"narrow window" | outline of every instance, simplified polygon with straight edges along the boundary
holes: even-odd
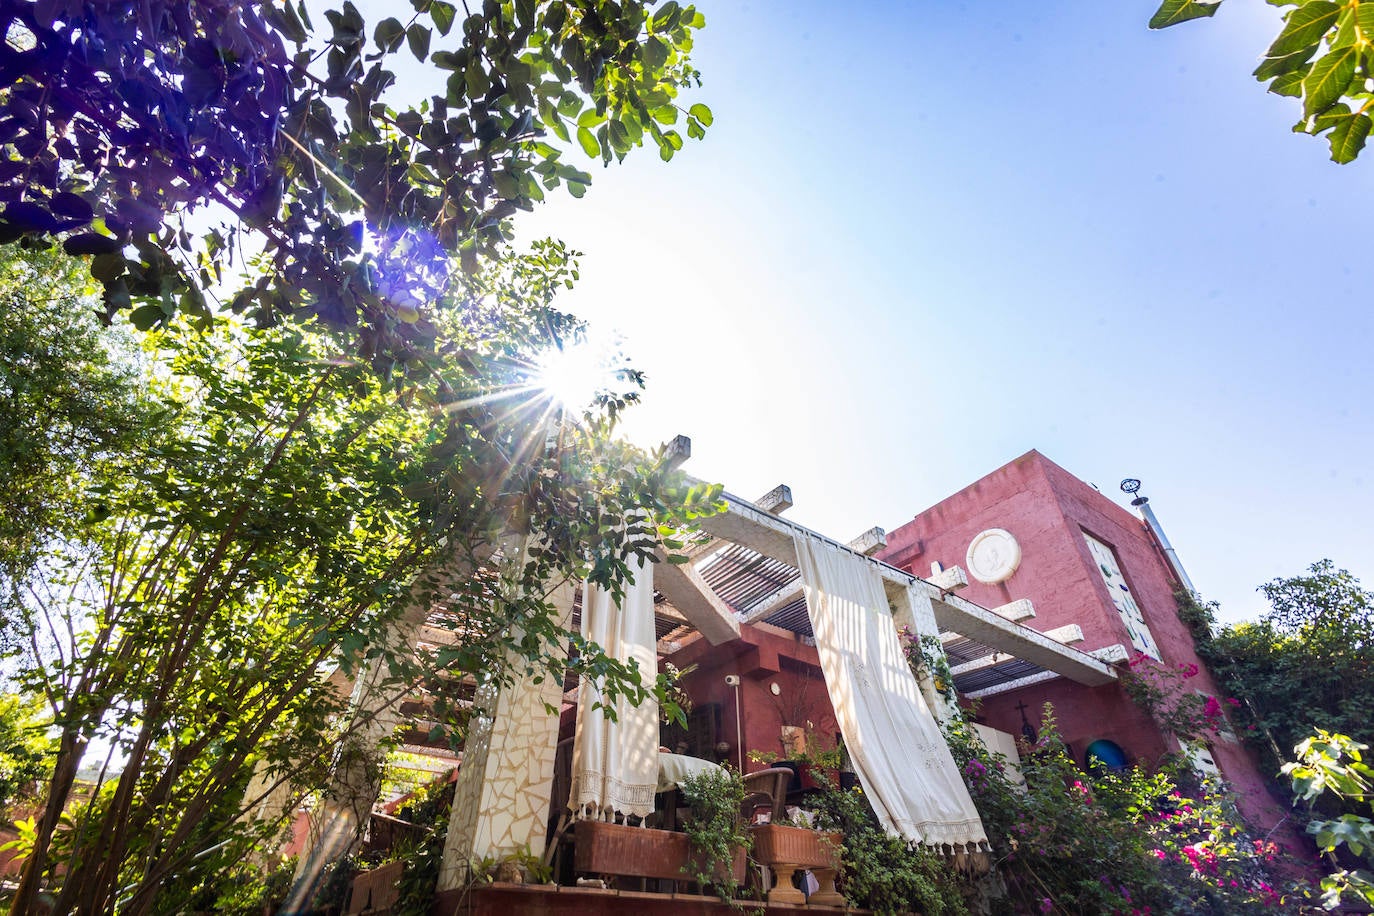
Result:
[[[1117,611],[1130,636],[1132,646],[1140,652],[1157,660],[1161,658],[1158,647],[1144,619],[1141,611],[1122,573],[1114,551],[1108,546],[1085,532],[1084,537]]]

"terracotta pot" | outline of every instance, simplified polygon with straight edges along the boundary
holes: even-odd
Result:
[[[842,834],[838,832],[821,832],[799,827],[768,824],[750,827],[756,861],[772,870],[775,882],[767,897],[770,903],[800,904],[805,902],[836,906],[843,905],[843,898],[835,891],[834,880],[840,864]],[[808,898],[790,884],[793,873],[802,868],[811,870],[820,884],[819,890]]]
[[[821,784],[816,777],[820,774],[824,775],[830,786],[838,784],[839,772],[837,768],[824,767],[808,762],[804,762],[799,764],[799,772],[802,789],[812,789],[819,788]]]
[[[678,880],[691,880],[686,869],[690,850],[686,834],[641,827],[632,827],[585,819],[576,824],[574,836],[575,845],[574,868],[581,873]],[[735,881],[743,881],[746,862],[744,850],[740,849],[736,854],[731,870]]]

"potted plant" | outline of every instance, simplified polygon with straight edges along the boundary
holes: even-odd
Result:
[[[574,867],[577,873],[663,879],[682,879],[688,860],[689,844],[686,834],[651,828],[636,827],[588,819],[578,821],[574,829]]]
[[[800,904],[807,902],[825,905],[843,905],[843,897],[836,891],[834,881],[841,862],[842,834],[838,831],[822,831],[783,822],[775,822],[750,827],[755,861],[771,870],[775,879],[767,897],[770,903]],[[810,869],[820,884],[819,889],[807,899],[801,891],[792,886],[792,876],[799,869]]]
[[[690,811],[685,822],[685,834],[690,850],[690,855],[685,869],[687,876],[701,884],[714,886],[721,899],[728,901],[736,896],[745,873],[746,859],[751,843],[751,836],[742,823],[740,814],[746,791],[739,774],[725,768],[692,775],[679,784]]]

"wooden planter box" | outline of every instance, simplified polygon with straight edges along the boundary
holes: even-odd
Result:
[[[400,893],[399,882],[404,870],[405,862],[395,861],[355,876],[346,914],[358,914],[381,910],[387,911],[398,902]]]
[[[756,861],[772,870],[775,882],[767,897],[770,903],[800,904],[807,902],[823,905],[843,906],[843,897],[835,890],[834,881],[840,865],[842,834],[838,832],[821,832],[799,827],[767,824],[750,828]],[[810,869],[821,885],[809,900],[791,884],[792,875],[799,869]]]
[[[579,873],[676,880],[692,880],[685,868],[689,860],[690,848],[686,834],[641,827],[632,827],[584,819],[576,824],[574,838],[575,845],[574,868]],[[733,879],[741,883],[745,874],[746,860],[744,849],[739,849],[731,868]]]

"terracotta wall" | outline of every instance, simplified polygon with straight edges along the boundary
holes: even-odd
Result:
[[[745,773],[764,768],[769,764],[748,761],[749,751],[782,752],[779,739],[782,724],[805,726],[810,720],[812,733],[822,750],[833,747],[838,730],[814,647],[808,646],[790,633],[782,634],[746,624],[741,629],[741,639],[721,646],[712,646],[703,639],[689,645],[667,659],[680,668],[696,663],[699,667],[684,679],[684,686],[695,703],[720,703],[721,712],[720,738],[731,746],[726,759],[738,766],[737,734],[743,737]],[[739,699],[740,717],[736,719],[735,688],[726,684],[726,675],[740,676]],[[772,684],[778,684],[779,694],[772,693]]]

